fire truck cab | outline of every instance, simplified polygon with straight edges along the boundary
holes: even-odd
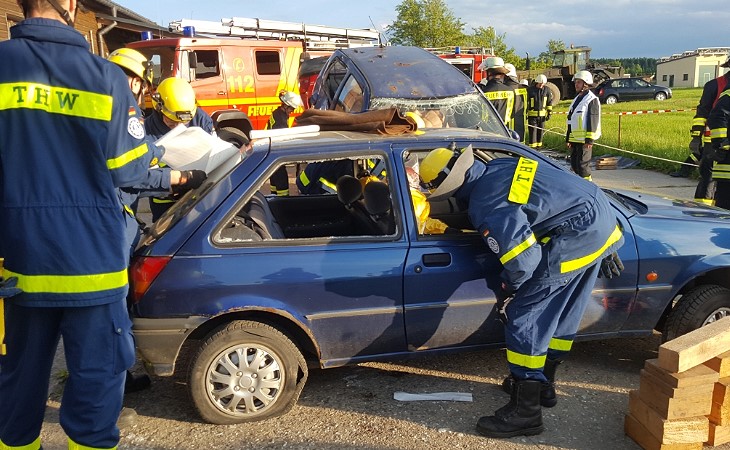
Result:
[[[216,22],[192,20],[182,20],[169,23],[170,30],[182,32],[185,37],[141,40],[127,45],[144,54],[154,65],[154,86],[167,77],[180,77],[190,82],[195,91],[198,105],[210,114],[216,124],[216,129],[240,135],[242,143],[247,142],[251,129],[264,129],[273,111],[281,104],[279,93],[284,90],[299,93],[298,72],[303,55],[310,56],[326,55],[343,46],[373,45],[379,42],[379,33],[374,30],[353,30],[256,19],[234,18]]]
[[[490,56],[494,56],[491,49],[480,47],[457,47],[452,46],[449,47],[425,48],[454,66],[458,68],[468,77],[476,83],[480,82],[484,74],[483,71],[477,70],[483,60]]]

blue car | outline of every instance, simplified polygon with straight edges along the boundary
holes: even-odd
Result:
[[[283,414],[295,404],[308,376],[308,368],[329,368],[366,361],[503,345],[503,328],[495,309],[495,294],[489,287],[501,268],[454,199],[431,204],[431,217],[442,221],[458,233],[426,234],[414,209],[417,186],[409,181],[408,166],[434,148],[472,145],[479,159],[523,156],[556,166],[556,162],[503,135],[446,127],[397,136],[334,131],[254,139],[252,147],[215,170],[201,188],[187,193],[144,235],[131,267],[130,302],[138,351],[157,376],[172,376],[179,361],[185,361],[191,398],[202,419],[212,423],[228,424],[260,420]],[[625,243],[619,253],[626,267],[619,278],[598,280],[580,329],[579,340],[645,336],[658,329],[669,339],[729,315],[730,309],[730,212],[713,207],[628,192],[608,192],[625,233]],[[293,178],[308,164],[333,162],[346,166],[336,183],[337,192],[311,195],[270,196],[267,182],[282,164]],[[385,166],[384,177],[363,187],[358,181],[374,164]]]

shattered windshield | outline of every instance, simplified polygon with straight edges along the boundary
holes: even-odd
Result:
[[[455,97],[445,98],[421,99],[386,98],[372,98],[369,109],[387,109],[395,106],[403,116],[408,112],[413,112],[417,114],[423,119],[426,128],[442,128],[455,127],[471,129],[477,129],[497,134],[503,136],[508,136],[507,130],[496,112],[483,94],[476,92]]]

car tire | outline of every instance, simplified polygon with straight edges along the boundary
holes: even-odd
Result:
[[[664,327],[662,338],[664,342],[671,340],[696,329],[725,317],[730,317],[730,289],[717,285],[702,285],[694,288],[682,296],[670,312]]]
[[[609,105],[616,104],[618,100],[618,98],[614,95],[610,95],[605,98],[605,103]]]
[[[296,404],[307,378],[307,366],[300,350],[285,334],[271,326],[260,322],[239,320],[234,321],[211,332],[191,360],[188,376],[189,393],[199,414],[205,421],[215,424],[232,424],[258,421],[285,414]],[[240,357],[246,355],[245,361]]]
[[[222,127],[221,129],[217,130],[216,135],[221,139],[240,148],[244,146],[249,143],[249,139],[243,131],[237,128],[231,127]]]
[[[658,101],[662,101],[666,100],[667,96],[664,92],[657,92],[654,97],[654,99]]]

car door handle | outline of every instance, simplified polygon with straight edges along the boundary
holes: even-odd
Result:
[[[424,254],[422,257],[423,264],[427,267],[443,267],[447,266],[451,264],[451,255],[447,253],[440,253],[436,254]]]

